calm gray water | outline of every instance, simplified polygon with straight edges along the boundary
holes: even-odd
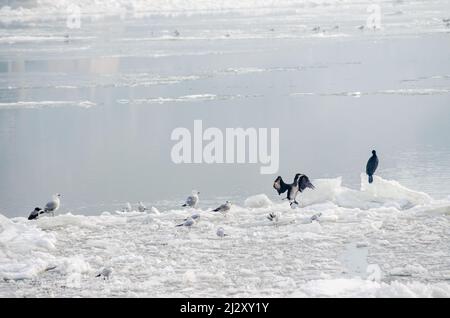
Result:
[[[356,33],[354,24],[333,33],[310,34],[310,24],[296,34],[295,21],[279,17],[254,21],[252,25],[244,18],[182,18],[123,21],[106,21],[88,24],[79,30],[68,30],[44,24],[37,29],[5,29],[0,49],[0,212],[8,216],[25,216],[36,206],[43,205],[56,191],[63,194],[62,212],[93,214],[131,202],[143,201],[149,204],[178,205],[193,188],[201,191],[202,197],[212,204],[226,197],[234,198],[239,203],[249,195],[263,193],[275,199],[272,181],[279,174],[290,180],[296,172],[306,173],[312,179],[342,177],[344,185],[359,188],[360,176],[372,149],[377,149],[380,159],[378,174],[387,179],[393,179],[410,188],[426,192],[436,198],[450,197],[450,35],[448,31],[390,35],[388,30],[377,33]],[[280,128],[280,169],[276,175],[260,175],[258,165],[221,165],[193,164],[175,165],[170,158],[172,130],[177,127],[192,129],[194,119],[202,119],[204,127]],[[174,30],[179,30],[180,36],[173,36]]]

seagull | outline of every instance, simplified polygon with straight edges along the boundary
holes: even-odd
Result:
[[[188,217],[183,223],[176,225],[176,227],[185,226],[189,228],[195,224],[195,222],[193,218],[192,217]]]
[[[317,26],[313,28],[312,31],[316,32],[320,31],[320,26]]]
[[[141,202],[143,201],[139,201],[138,204],[138,211],[140,212],[144,212],[148,210],[148,208]]]
[[[95,276],[98,277],[103,277],[103,279],[109,279],[109,278],[112,273],[112,268],[103,268],[101,272]]]
[[[198,213],[196,213],[194,214],[189,217],[183,220],[186,221],[190,218],[194,220],[196,222],[198,222],[200,219],[200,214]]]
[[[222,227],[219,227],[217,230],[216,234],[221,238],[226,237],[224,236],[228,236],[227,235]]]
[[[177,30],[174,31],[174,36],[178,37],[179,35],[180,37],[180,32]]]
[[[357,27],[359,30],[363,30],[364,29],[364,25],[361,25]]]
[[[54,216],[54,212],[58,210],[60,206],[60,200],[61,194],[54,194],[53,197],[52,201],[48,202],[45,207],[43,212],[40,213],[52,213],[52,216]]]
[[[231,208],[231,204],[233,204],[229,201],[226,201],[226,203],[221,205],[215,209],[211,211],[215,212],[219,212],[224,213],[228,212]]]
[[[186,207],[186,206],[195,208],[198,204],[199,200],[199,196],[200,192],[194,190],[193,192],[192,190],[192,195],[187,198],[185,204],[181,205],[184,207]]]
[[[40,214],[44,212],[41,208],[37,207],[31,212],[31,213],[28,218],[28,220],[30,220],[37,219],[39,215]]]
[[[372,155],[369,159],[366,166],[366,172],[368,176],[368,182],[371,183],[373,182],[373,175],[375,172],[378,166],[379,161],[375,150],[372,150]]]
[[[312,216],[311,217],[311,222],[315,221],[319,221],[319,219],[322,214],[323,213],[318,212],[320,213],[315,214]]]
[[[273,222],[278,223],[279,219],[279,214],[275,212],[271,212],[267,217],[267,219]]]
[[[122,208],[122,212],[130,212],[132,211],[132,207],[130,203],[128,202],[127,202],[125,207]]]

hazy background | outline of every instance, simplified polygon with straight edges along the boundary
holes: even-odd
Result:
[[[357,29],[366,23],[368,1],[319,2],[287,1],[245,5],[229,2],[212,7],[211,2],[171,2],[180,5],[171,11],[156,0],[154,10],[143,1],[133,1],[134,10],[117,0],[116,6],[99,1],[104,6],[76,0],[83,10],[80,29],[67,29],[65,17],[69,2],[24,2],[0,1],[0,34],[0,212],[8,216],[27,215],[36,206],[42,206],[56,192],[63,194],[61,212],[95,214],[139,201],[156,206],[177,206],[194,189],[200,190],[205,205],[214,205],[230,197],[239,204],[250,194],[265,193],[276,200],[272,182],[278,174],[290,181],[296,172],[306,173],[312,179],[342,177],[344,185],[359,188],[360,176],[373,148],[377,150],[380,158],[379,175],[441,199],[450,196],[450,29],[443,20],[449,15],[450,3],[443,1],[381,1],[383,27],[378,30]],[[176,126],[192,129],[194,119],[202,119],[204,127],[280,128],[280,171],[275,175],[260,175],[260,165],[175,165],[170,161],[171,133]]]

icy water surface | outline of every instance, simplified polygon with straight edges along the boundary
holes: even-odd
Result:
[[[449,296],[450,116],[450,27],[445,24],[450,7],[448,1],[380,1],[382,13],[381,28],[373,31],[365,27],[370,1],[235,1],[219,2],[197,1],[131,1],[129,6],[111,1],[77,1],[83,12],[80,29],[67,29],[63,1],[29,1],[21,9],[14,3],[0,9],[0,261],[0,296],[370,296]],[[280,128],[280,170],[274,175],[260,175],[258,165],[175,165],[170,161],[171,131],[178,126],[193,129],[193,120],[202,119],[204,127]],[[303,194],[300,207],[294,210],[271,189],[277,174],[290,181],[297,171],[309,175],[317,189]],[[193,188],[200,191],[201,221],[190,230],[174,227],[194,210],[180,210],[180,205]],[[63,194],[59,216],[29,222],[25,218],[35,206],[42,206],[56,192]],[[374,185],[367,185],[363,172],[371,150],[376,148],[381,160]],[[135,205],[139,200],[161,212],[119,212],[127,201]],[[235,204],[228,217],[207,212],[229,198]],[[104,266],[114,268],[109,281],[94,278]],[[265,218],[270,211],[282,214],[278,226]],[[230,235],[221,240],[215,234],[220,225]],[[321,212],[318,223],[309,219]]]
[[[436,198],[447,198],[450,193],[450,124],[449,92],[450,88],[450,30],[443,21],[448,3],[444,1],[383,2],[382,28],[378,30],[357,29],[367,20],[367,3],[350,1],[314,4],[306,1],[283,1],[269,10],[240,2],[227,4],[238,9],[240,13],[217,14],[209,2],[177,2],[176,8],[191,11],[204,9],[203,14],[185,15],[173,11],[161,13],[160,1],[147,8],[152,12],[138,10],[140,1],[134,1],[134,9],[142,15],[111,17],[116,7],[102,2],[88,6],[82,2],[84,13],[80,29],[68,29],[63,15],[39,12],[43,8],[57,11],[62,9],[50,2],[33,9],[1,9],[0,19],[5,25],[0,34],[0,209],[6,216],[22,216],[38,205],[43,205],[52,193],[63,193],[62,210],[94,215],[103,209],[113,209],[127,202],[171,201],[174,208],[193,189],[200,189],[203,198],[217,202],[217,197],[230,197],[242,201],[252,194],[270,192],[274,175],[260,175],[258,165],[174,165],[170,157],[172,130],[177,127],[193,128],[193,120],[202,119],[204,127],[280,128],[280,168],[278,173],[289,180],[298,171],[315,178],[332,178],[342,176],[346,185],[357,188],[372,148],[377,149],[381,161],[378,173],[384,177],[397,180],[413,189],[426,192]],[[97,9],[105,13],[104,17],[92,17]]]

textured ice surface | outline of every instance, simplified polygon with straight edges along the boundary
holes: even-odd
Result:
[[[0,296],[113,296],[153,296],[157,297],[178,296],[225,296],[232,297],[245,296],[318,297],[338,296],[385,297],[450,297],[450,264],[449,231],[450,201],[436,201],[423,193],[412,191],[395,182],[376,177],[373,184],[367,185],[366,176],[362,175],[361,190],[353,190],[342,186],[340,179],[313,180],[317,190],[306,190],[299,199],[301,206],[292,210],[286,201],[279,200],[269,204],[270,200],[262,194],[247,199],[245,205],[237,202],[227,217],[208,212],[211,208],[203,203],[201,209],[177,210],[160,210],[160,214],[135,212],[104,212],[97,216],[90,216],[66,214],[53,217],[43,217],[35,222],[20,218],[9,219],[0,215]],[[201,213],[201,220],[191,228],[178,228],[174,226],[195,211]],[[113,273],[108,279],[94,277],[104,268],[110,268]],[[271,212],[278,212],[281,218],[276,225],[265,217]],[[223,227],[228,236],[222,239],[216,236],[217,227]],[[323,214],[318,221],[311,222],[310,217],[319,212]]]

